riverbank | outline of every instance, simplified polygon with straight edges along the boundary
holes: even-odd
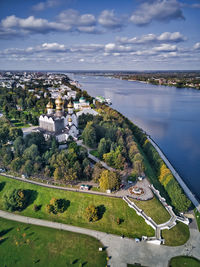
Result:
[[[156,143],[160,146],[175,168],[179,173],[186,184],[190,185],[192,191],[200,200],[200,194],[198,189],[200,186],[199,174],[200,170],[199,160],[200,152],[198,148],[200,144],[198,133],[200,129],[199,123],[200,111],[199,100],[200,102],[200,91],[196,90],[190,90],[184,89],[180,90],[174,87],[159,86],[138,82],[129,82],[125,80],[107,78],[98,76],[98,80],[93,76],[84,76],[84,80],[79,74],[74,77],[82,84],[82,86],[87,92],[94,97],[103,93],[107,97],[113,99],[112,108],[118,111],[153,137]]]
[[[200,211],[200,203],[195,196],[188,187],[180,176],[176,171],[164,154],[159,147],[151,138],[152,137],[147,136],[148,139],[157,151],[162,159],[170,170],[175,178],[187,196],[191,201],[198,211],[199,213]]]

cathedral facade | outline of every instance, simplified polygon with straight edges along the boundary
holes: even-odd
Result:
[[[64,111],[64,106],[63,108],[64,103],[60,95],[56,100],[55,102],[56,106],[56,109],[53,108],[53,103],[49,102],[46,107],[47,109],[47,114],[44,114],[39,117],[39,130],[43,133],[45,138],[47,139],[51,136],[55,136],[56,138],[59,142],[63,142],[68,140],[69,136],[76,140],[78,135],[78,126],[77,117],[75,113],[74,112],[73,104],[70,102],[67,107],[67,112]]]

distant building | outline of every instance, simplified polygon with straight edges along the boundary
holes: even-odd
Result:
[[[86,108],[76,113],[77,117],[77,118],[83,114],[90,114],[94,116],[99,115],[97,114],[99,113],[94,110],[90,108]]]
[[[89,109],[91,108],[90,105],[89,101],[85,101],[87,100],[83,97],[82,97],[78,100],[80,101],[75,101],[74,104],[74,109],[78,110],[76,109],[82,110],[86,108]]]

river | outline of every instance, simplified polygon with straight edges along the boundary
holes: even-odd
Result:
[[[106,98],[110,98],[112,102],[112,107],[120,112],[149,134],[160,147],[176,170],[199,200],[200,198],[200,91],[193,89],[180,89],[173,87],[159,86],[133,81],[129,81],[105,77],[99,76],[93,76],[73,75],[74,79],[79,81],[82,86],[81,88],[87,90],[90,95],[94,96],[101,95]]]

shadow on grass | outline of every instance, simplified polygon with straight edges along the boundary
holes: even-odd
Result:
[[[76,264],[79,260],[80,259],[76,259],[72,261],[72,264]]]
[[[4,189],[6,182],[1,182],[0,185],[0,192]]]
[[[0,231],[0,239],[2,237],[12,230],[13,230],[13,227],[3,230]]]
[[[36,199],[38,195],[38,192],[34,190],[32,190],[26,189],[28,190],[24,190],[25,194],[27,198],[27,200],[26,207],[32,204]]]
[[[104,213],[105,213],[106,209],[104,205],[99,205],[98,207],[97,205],[98,212],[98,216],[99,220],[102,218]]]

